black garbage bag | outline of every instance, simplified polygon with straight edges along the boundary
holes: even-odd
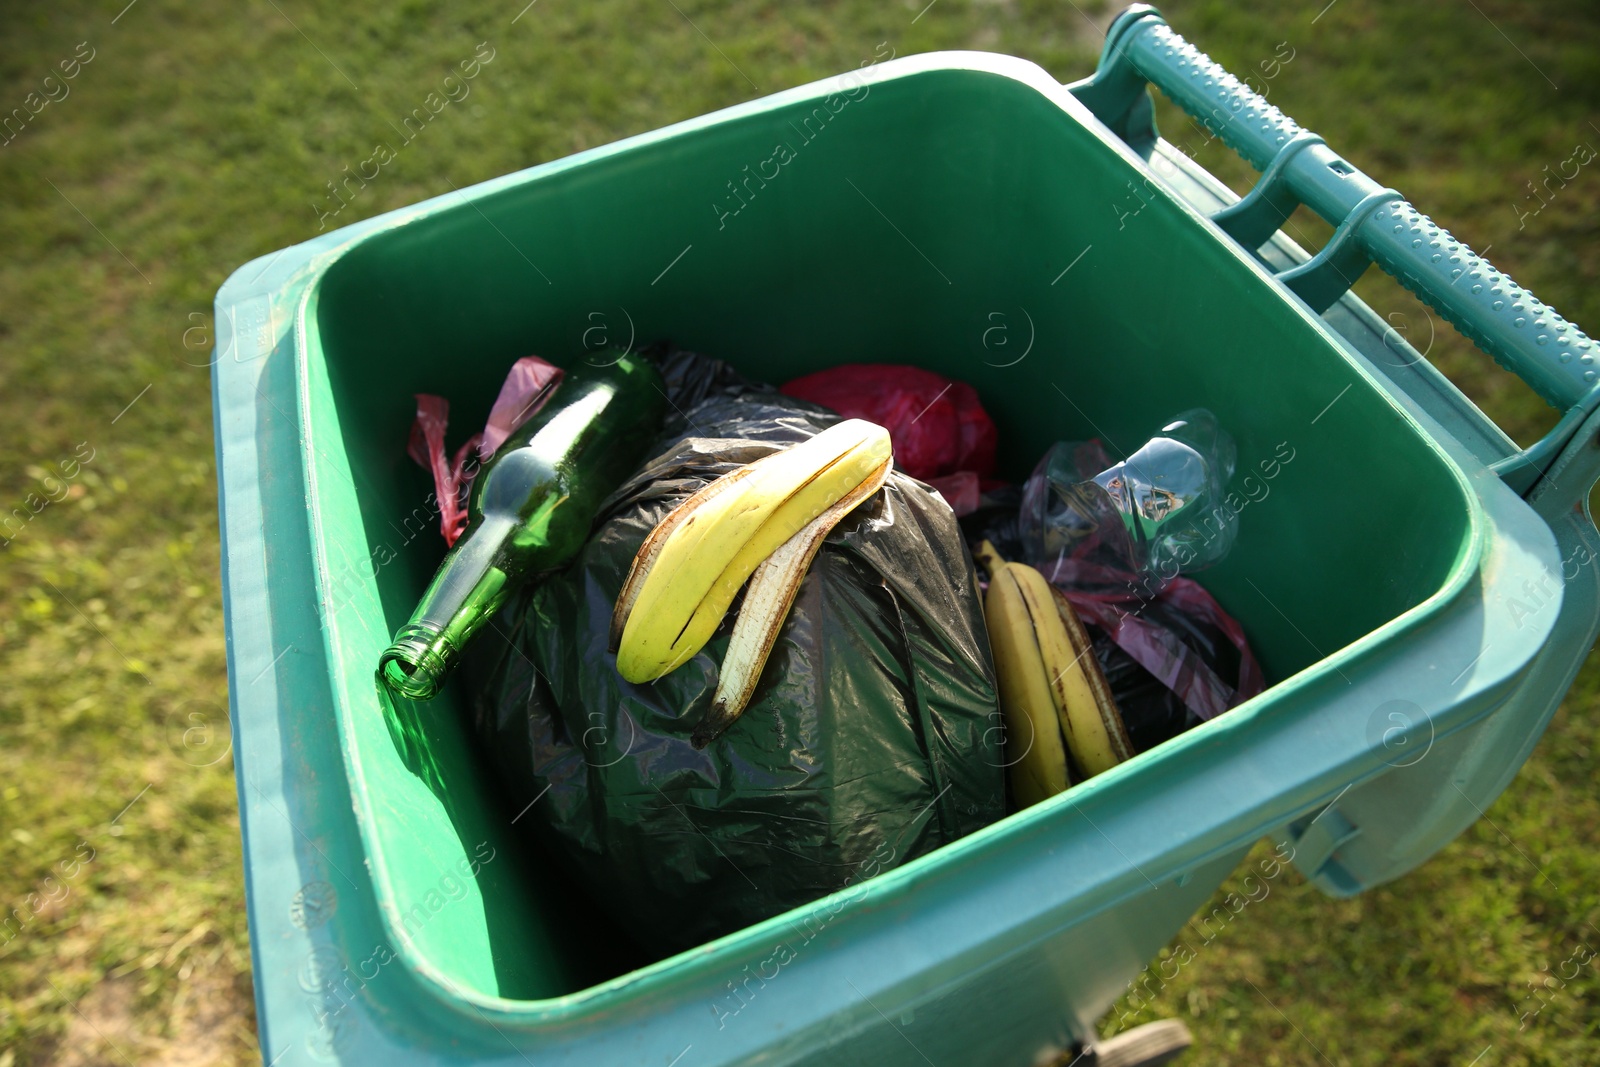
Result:
[[[723,736],[697,751],[690,734],[709,709],[738,601],[707,648],[653,685],[624,682],[606,645],[613,603],[637,549],[651,528],[686,496],[727,471],[819,432],[839,417],[804,402],[730,382],[725,373],[683,373],[699,403],[681,405],[655,458],[606,504],[580,558],[506,606],[472,662],[476,729],[518,807],[538,798],[518,823],[564,857],[603,910],[650,950],[666,952],[697,944],[860,881],[972,832],[1004,814],[1004,763],[992,667],[974,569],[950,508],[931,489],[899,473],[831,533],[808,573],[749,707]]]

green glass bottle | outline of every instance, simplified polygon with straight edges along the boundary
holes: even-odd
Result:
[[[463,649],[524,581],[559,567],[575,556],[587,539],[598,505],[643,463],[646,448],[660,427],[665,401],[660,374],[652,364],[627,354],[602,367],[580,362],[568,370],[545,408],[514,433],[480,471],[471,488],[468,526],[446,556],[411,617],[379,659],[379,674],[393,691],[414,699],[432,699],[456,666]]]

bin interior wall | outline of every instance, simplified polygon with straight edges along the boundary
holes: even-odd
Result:
[[[509,362],[530,352],[566,365],[599,343],[671,339],[773,383],[835,364],[862,361],[914,363],[973,384],[1000,428],[1002,476],[1021,480],[1051,441],[1095,437],[1123,456],[1183,408],[1209,406],[1239,442],[1240,537],[1229,559],[1200,578],[1247,629],[1271,682],[1308,666],[1417,604],[1439,589],[1470,538],[1467,503],[1442,457],[1272,284],[1092,129],[1034,87],[990,73],[940,69],[677,134],[584,162],[378,234],[349,251],[321,280],[315,322],[327,368],[310,409],[329,428],[352,477],[315,491],[353,495],[361,527],[324,532],[354,557],[387,543],[394,557],[361,579],[376,586],[363,632],[342,654],[377,656],[383,635],[403,623],[444,550],[428,511],[429,478],[404,455],[418,391],[453,399],[451,446],[479,428]],[[603,947],[580,965],[553,939],[517,978],[457,958],[475,951],[424,931],[417,943],[439,970],[483,991],[532,996],[567,991],[640,962],[619,947]],[[428,708],[428,738],[447,774],[434,792],[475,795],[486,810],[498,805],[472,761],[448,695]],[[518,907],[535,929],[559,930],[575,913],[535,891],[499,894],[485,908]]]

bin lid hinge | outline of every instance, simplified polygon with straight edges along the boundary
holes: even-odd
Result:
[[[1357,837],[1361,829],[1331,804],[1322,809],[1297,833],[1293,831],[1293,862],[1308,878],[1315,878],[1330,861],[1337,850]]]
[[[1554,429],[1533,445],[1491,465],[1490,469],[1549,521],[1585,500],[1600,473],[1600,385],[1585,399],[1567,411]]]

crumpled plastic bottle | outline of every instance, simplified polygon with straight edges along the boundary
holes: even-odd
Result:
[[[1175,577],[1211,566],[1225,557],[1237,536],[1238,513],[1222,504],[1238,458],[1235,443],[1209,410],[1196,408],[1181,413],[1125,460],[1097,471],[1095,457],[1104,455],[1095,443],[1058,442],[1045,455],[1026,484],[1018,523],[1026,560],[1049,576],[1065,577],[1075,562],[1133,574],[1145,596],[1153,596]]]

